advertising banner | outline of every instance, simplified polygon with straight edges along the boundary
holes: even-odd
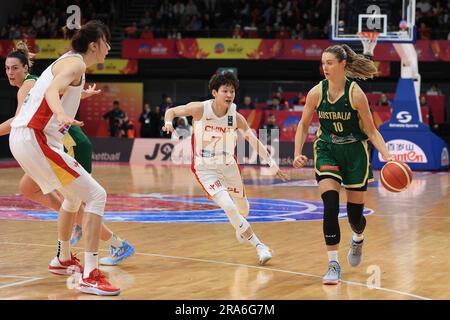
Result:
[[[320,60],[323,50],[336,43],[325,40],[301,40],[279,39],[241,39],[219,38],[192,38],[179,40],[165,39],[127,39],[122,42],[122,57],[130,59],[171,59],[175,58],[198,59],[271,59],[294,60]],[[419,61],[450,61],[450,40],[418,40],[415,45],[418,55]],[[389,43],[378,43],[374,50],[374,61],[401,61],[393,45]],[[388,76],[389,65],[379,65],[380,76]]]
[[[129,162],[131,153],[133,147],[134,139],[104,138],[90,138],[93,148],[92,161],[107,162]]]
[[[448,148],[445,142],[431,131],[428,126],[423,123],[421,111],[416,98],[413,79],[407,79],[401,78],[398,84],[395,97],[393,103],[393,109],[390,121],[385,123],[380,126],[380,132],[386,142],[389,152],[393,155],[395,159],[407,163],[414,170],[443,170],[448,169]],[[375,148],[372,164],[375,169],[379,169],[386,163]]]
[[[120,107],[133,122],[138,133],[140,125],[138,121],[143,105],[143,83],[97,83],[97,88],[102,92],[86,99],[81,100],[79,112],[80,120],[84,122],[83,129],[88,136],[101,137],[109,137],[109,122],[102,118],[104,114],[112,109],[113,101],[119,101]]]
[[[70,40],[58,39],[36,39],[34,47],[29,51],[36,53],[36,59],[56,59],[66,52],[70,50]]]
[[[156,39],[152,40],[146,39],[131,39],[129,40],[124,40],[122,43],[122,57],[129,59],[167,59],[180,58],[176,51],[175,40],[165,39]]]
[[[97,64],[90,67],[86,70],[86,74],[94,74],[113,75],[117,75],[121,74],[125,75],[138,74],[138,60],[118,59],[106,59],[104,64]]]

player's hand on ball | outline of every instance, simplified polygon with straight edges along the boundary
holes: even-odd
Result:
[[[383,160],[385,160],[387,162],[393,161],[395,160],[393,156],[389,154],[385,155],[382,155]]]
[[[293,164],[294,168],[300,168],[304,167],[307,163],[308,158],[307,157],[303,155],[300,155],[294,158]]]

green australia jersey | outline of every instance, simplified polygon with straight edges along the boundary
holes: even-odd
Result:
[[[328,97],[328,80],[321,80],[321,97],[317,107],[317,112],[319,119],[319,128],[317,132],[318,139],[329,143],[340,144],[344,144],[367,140],[368,138],[362,128],[362,124],[358,112],[353,105],[351,93],[353,88],[356,83],[348,78],[346,81],[344,94],[334,101],[330,101]]]
[[[27,75],[24,80],[24,82],[28,80],[33,80],[37,81],[38,80],[38,76],[30,74],[27,74]]]

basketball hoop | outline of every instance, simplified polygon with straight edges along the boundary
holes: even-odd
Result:
[[[365,32],[358,32],[357,35],[358,37],[361,41],[363,45],[364,50],[363,54],[366,55],[374,56],[374,49],[376,46],[378,38],[380,34],[379,32],[363,31]]]

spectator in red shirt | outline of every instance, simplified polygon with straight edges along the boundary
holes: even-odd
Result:
[[[152,30],[150,29],[148,25],[146,25],[140,36],[141,39],[154,39],[154,34]]]

